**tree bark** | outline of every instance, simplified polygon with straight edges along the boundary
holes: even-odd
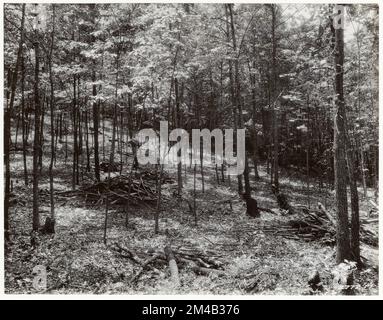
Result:
[[[356,172],[354,164],[355,162],[354,153],[355,151],[353,146],[351,143],[350,138],[348,134],[346,134],[347,161],[348,175],[350,188],[351,204],[351,240],[350,238],[351,255],[352,259],[361,267],[360,248],[360,229],[359,206],[359,198],[357,186],[356,176]],[[346,127],[347,129],[347,121],[345,118]]]
[[[78,150],[77,143],[77,120],[76,99],[76,77],[74,74],[73,79],[73,95],[72,108],[73,126],[72,124],[73,132],[73,141],[72,170],[72,190],[75,190],[76,187],[77,167]]]
[[[96,100],[93,103],[93,120],[94,148],[94,156],[95,170],[94,168],[95,173],[95,177],[97,181],[100,181],[100,173],[99,152],[99,138],[98,140],[99,134],[99,104]],[[97,89],[95,83],[93,86],[92,93],[94,97],[97,95]],[[96,80],[96,75],[95,71],[93,71],[92,76],[92,81],[95,82]]]
[[[10,99],[9,104],[7,98],[7,107],[4,113],[4,153],[5,175],[4,214],[4,231],[5,241],[9,241],[9,209],[10,187],[10,156],[11,134],[11,118],[14,102],[16,90],[18,74],[19,66],[22,59],[22,54],[24,38],[25,7],[25,3],[22,6],[22,14],[20,32],[20,38],[16,61],[11,80],[9,84],[10,92]],[[9,90],[7,96],[9,98]]]
[[[51,141],[51,155],[49,169],[50,193],[50,211],[51,219],[50,230],[45,230],[47,231],[54,232],[55,216],[54,191],[53,166],[55,154],[55,144],[54,111],[55,108],[54,103],[54,84],[52,68],[52,63],[54,43],[55,27],[55,4],[52,4],[52,24],[51,41],[51,45],[49,55],[48,64],[49,70],[50,92],[50,119]]]
[[[34,99],[35,114],[34,125],[34,134],[33,157],[33,214],[32,229],[37,232],[39,228],[39,192],[38,188],[39,184],[39,157],[41,148],[40,131],[40,108],[39,85],[39,50],[38,33],[35,29],[35,40],[34,44],[35,56],[35,60]]]
[[[241,96],[240,92],[241,92],[239,76],[239,55],[237,51],[237,47],[235,31],[234,20],[233,15],[232,4],[227,4],[230,20],[231,35],[233,50],[236,57],[234,65],[234,71],[235,93],[236,107],[234,106],[232,107],[237,108],[238,114],[238,127],[243,130],[243,114],[242,109]],[[249,176],[248,158],[245,151],[244,159],[238,159],[238,161],[244,161],[244,174],[243,172],[245,183],[245,194],[250,195],[251,193]],[[238,189],[239,193],[242,193],[242,183],[241,174],[238,177]]]
[[[176,77],[174,80],[175,91],[176,115],[175,119],[176,123],[176,128],[180,127],[181,123],[180,122],[180,104],[179,89],[178,80]],[[177,189],[178,195],[181,195],[182,191],[182,163],[180,160],[177,166],[177,183],[178,187]],[[182,151],[179,151],[179,155],[180,153]]]
[[[343,90],[343,76],[344,72],[343,68],[344,60],[344,31],[341,27],[333,30],[335,37],[335,71],[336,69],[335,79],[336,107],[334,121],[334,160],[335,182],[335,189],[337,216],[337,252],[336,259],[337,263],[342,263],[345,259],[350,260],[350,236],[348,215],[347,194],[347,181],[346,154],[345,150],[346,142],[345,111],[345,106]]]
[[[24,178],[24,182],[27,187],[28,184],[28,172],[26,155],[27,153],[27,144],[28,136],[26,128],[27,124],[26,123],[26,119],[27,117],[25,107],[25,72],[24,59],[24,55],[22,52],[21,71],[22,69],[21,88],[21,92],[22,98],[21,96],[22,110],[22,132],[23,154],[23,158]]]
[[[272,77],[273,75],[272,84],[273,82],[272,91],[273,103],[272,107],[273,127],[273,183],[275,186],[276,190],[279,190],[279,158],[278,154],[279,152],[278,129],[278,111],[276,106],[278,105],[277,99],[277,64],[276,53],[277,49],[276,36],[276,13],[275,4],[271,4],[272,26]]]

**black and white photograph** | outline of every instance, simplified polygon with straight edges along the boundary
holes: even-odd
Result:
[[[379,6],[377,1],[344,3],[228,2],[109,3],[86,1],[79,3],[47,2],[3,2],[1,11],[2,47],[2,173],[2,296],[58,297],[69,296],[171,297],[175,300],[180,296],[225,298],[290,297],[317,299],[325,297],[379,297]],[[157,309],[150,305],[141,314],[175,316],[175,309]],[[239,305],[222,308],[224,314],[239,315]],[[205,307],[190,307],[190,313],[207,313]],[[220,308],[211,306],[210,314],[221,314]]]

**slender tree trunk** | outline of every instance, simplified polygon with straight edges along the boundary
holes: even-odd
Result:
[[[99,104],[96,100],[93,103],[93,126],[94,132],[93,130],[94,140],[94,151],[95,177],[97,181],[100,181],[100,173],[99,152]],[[92,93],[94,97],[97,95],[97,90],[96,85],[93,85],[93,91]],[[92,78],[93,81],[96,81],[96,75],[95,71],[93,71]]]
[[[365,158],[364,153],[363,146],[360,141],[361,141],[360,137],[358,136],[356,137],[357,149],[359,150],[360,156],[361,173],[363,189],[363,195],[365,199],[367,196],[367,192],[366,175],[365,162]]]
[[[176,128],[177,128],[181,125],[180,120],[180,105],[179,88],[178,79],[176,78],[174,79],[176,106],[176,115],[175,119],[176,123]],[[177,191],[178,191],[178,195],[181,195],[182,191],[182,161],[178,161],[180,162],[177,165],[177,182],[178,186]],[[178,154],[180,155],[181,151],[181,149]]]
[[[35,41],[34,45],[35,55],[35,63],[34,96],[35,117],[34,122],[34,134],[33,157],[33,218],[32,225],[33,231],[38,231],[40,222],[39,221],[39,192],[38,188],[39,184],[39,157],[41,148],[40,133],[40,108],[39,85],[39,50],[38,33],[36,29],[35,34]]]
[[[102,147],[103,157],[103,161],[105,161],[105,107],[103,103],[102,112]]]
[[[367,197],[367,193],[365,165],[363,146],[361,142],[362,141],[361,137],[361,133],[356,136],[357,151],[358,150],[360,150],[360,157],[361,173],[363,188],[363,193],[365,199]],[[361,51],[361,45],[359,39],[358,32],[355,33],[356,37],[358,52],[358,91],[357,112],[358,116],[360,119],[361,99]]]
[[[346,142],[345,111],[345,107],[343,91],[343,76],[344,72],[343,68],[344,60],[344,32],[343,28],[334,29],[335,39],[335,67],[336,73],[335,77],[336,105],[336,109],[334,121],[334,158],[335,180],[335,188],[337,215],[337,254],[336,259],[337,263],[342,263],[345,259],[350,260],[350,236],[348,215],[347,194],[347,181],[346,154],[345,150]]]
[[[54,187],[53,168],[55,153],[55,139],[54,116],[54,108],[55,110],[54,101],[54,84],[52,68],[52,63],[54,43],[55,27],[55,6],[56,5],[52,4],[52,25],[51,40],[51,44],[48,62],[49,69],[50,91],[50,115],[51,115],[50,119],[51,141],[51,155],[49,169],[50,193],[50,206],[51,224],[52,230],[48,230],[54,232],[55,216],[54,191]]]
[[[67,122],[68,121],[64,120],[65,139],[65,148],[64,146],[65,152],[65,165],[66,165],[68,158],[68,127]]]
[[[277,65],[276,52],[277,48],[276,37],[276,5],[271,3],[272,25],[272,63],[273,87],[272,91],[273,101],[272,109],[273,125],[273,183],[277,191],[279,190],[279,151],[278,128],[278,113],[277,88]]]
[[[27,139],[28,139],[26,127],[26,120],[25,99],[25,79],[24,58],[24,54],[22,54],[22,65],[21,70],[22,74],[21,83],[21,96],[22,110],[22,132],[23,152],[23,156],[24,178],[24,182],[27,187],[28,184],[28,176],[27,161],[26,157],[27,151]]]
[[[256,103],[256,99],[255,78],[256,77],[252,76],[252,109],[253,107],[252,114],[252,136],[253,156],[253,161],[255,178],[257,181],[260,177],[259,178],[258,167],[258,152],[257,148],[258,148],[257,140],[258,134],[257,135],[256,120],[256,108],[257,110]],[[255,70],[255,61],[253,61],[253,67]]]
[[[9,84],[10,92],[6,93],[8,98],[10,93],[10,99],[9,104],[7,100],[7,107],[4,111],[4,153],[5,175],[5,179],[4,212],[4,231],[5,241],[9,241],[10,237],[9,222],[9,208],[10,186],[10,156],[11,134],[11,118],[14,102],[16,90],[18,74],[20,62],[22,59],[22,54],[24,38],[25,5],[24,3],[22,6],[22,15],[20,31],[20,38],[18,50],[15,67],[13,71],[12,77]]]
[[[83,179],[83,152],[82,148],[83,144],[82,121],[82,113],[80,103],[80,77],[78,77],[77,86],[77,94],[78,96],[77,101],[78,103],[77,114],[78,140],[77,149],[76,174],[76,184],[79,185],[80,183],[80,172]],[[80,171],[81,168],[81,173]]]
[[[116,130],[117,122],[117,114],[118,96],[118,92],[119,70],[119,50],[117,51],[116,66],[116,75],[115,94],[115,98],[113,112],[112,136],[112,142],[110,156],[109,160],[108,175],[108,181],[107,186],[108,190],[110,189],[111,177],[111,173],[112,167],[114,163],[115,151]],[[108,243],[107,242],[107,236],[106,238],[108,218],[109,200],[107,196],[106,198],[105,220],[104,227],[104,244]]]
[[[17,116],[16,131],[15,135],[14,148],[14,154],[16,154],[17,150],[18,137],[20,125],[20,117],[18,113]]]
[[[159,232],[159,219],[161,208],[161,204],[162,198],[161,200],[162,190],[161,185],[163,170],[163,164],[159,164],[158,166],[157,164],[157,196],[158,194],[157,202],[157,206],[155,216],[155,234],[158,234]],[[160,169],[158,171],[158,167],[159,165]]]
[[[76,98],[76,77],[74,74],[73,79],[73,98],[72,107],[73,127],[73,141],[72,170],[72,190],[75,190],[76,186],[77,168],[78,147],[77,146],[77,119]]]
[[[124,207],[125,215],[125,226],[128,230],[129,224],[129,212],[130,198],[132,182],[133,170],[133,165],[132,165],[130,170],[129,179],[128,194],[128,198],[126,202]],[[158,184],[157,187],[158,189]]]
[[[206,192],[205,191],[205,179],[203,163],[203,151],[202,146],[201,144],[200,155],[200,165],[201,175],[202,189],[202,193]]]
[[[310,188],[309,161],[309,150],[310,146],[309,127],[310,111],[309,100],[309,96],[307,99],[307,130],[305,136],[306,134],[306,188],[307,196],[308,208],[310,208]]]
[[[232,44],[234,53],[236,57],[234,64],[234,68],[235,96],[235,107],[238,112],[238,127],[243,130],[243,116],[241,98],[240,92],[241,92],[239,76],[239,64],[238,60],[239,58],[239,54],[237,51],[237,47],[235,30],[234,21],[233,15],[232,4],[227,4],[230,19],[231,35]],[[245,151],[244,159],[239,159],[239,161],[244,161],[244,171],[245,189],[245,193],[249,195],[251,194],[249,175],[248,158]],[[239,193],[242,193],[242,182],[241,175],[238,175],[238,187]]]
[[[119,145],[120,145],[119,151],[120,155],[120,175],[122,174],[123,168],[123,149],[124,127],[124,118],[122,109],[119,109],[120,121],[120,135],[119,139],[120,143]]]
[[[44,137],[44,130],[45,110],[45,106],[47,102],[45,98],[46,98],[46,95],[44,89],[43,91],[43,97],[39,100],[42,102],[41,106],[41,110],[40,112],[41,116],[40,125],[41,123],[40,134],[40,141],[39,162],[38,167],[39,165],[40,174],[41,174],[43,166],[43,157]]]
[[[358,266],[361,266],[360,249],[360,229],[359,206],[359,198],[357,186],[355,165],[354,167],[355,160],[354,155],[355,151],[348,134],[348,130],[347,119],[345,119],[346,129],[346,147],[348,175],[350,188],[351,204],[351,237],[350,241],[351,252],[351,256],[354,261],[357,262]]]
[[[91,171],[90,162],[90,155],[89,138],[89,121],[88,110],[85,110],[85,122],[86,140],[86,154],[87,160],[86,171],[89,172]]]
[[[198,220],[197,217],[196,200],[196,178],[197,164],[194,164],[193,179],[193,203],[194,221],[196,227],[197,225]]]
[[[230,58],[228,62],[229,70],[230,93],[231,100],[233,119],[234,131],[237,131],[237,119],[236,112],[237,114],[236,100],[237,96],[236,95],[236,89],[235,82],[233,76],[233,70],[232,61]],[[231,4],[225,4],[226,31],[227,37],[227,41],[228,45],[229,45],[231,38],[229,37],[233,37],[233,30],[231,26],[232,20]],[[242,195],[243,189],[242,180],[241,175],[237,175],[238,189],[238,193]],[[235,38],[230,45],[233,45],[233,41],[235,44]]]

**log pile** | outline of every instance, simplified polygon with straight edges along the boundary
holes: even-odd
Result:
[[[178,287],[179,283],[179,269],[183,269],[188,266],[192,271],[198,275],[206,275],[214,273],[219,276],[225,275],[222,262],[213,258],[207,254],[196,250],[191,251],[189,250],[178,249],[176,250],[168,245],[162,250],[154,250],[154,249],[138,252],[132,249],[124,247],[117,243],[115,243],[111,246],[111,250],[121,257],[126,259],[138,266],[137,271],[131,275],[129,282],[132,284],[136,283],[145,271],[154,270],[156,266],[160,265],[163,266],[165,265],[169,267],[171,277]]]

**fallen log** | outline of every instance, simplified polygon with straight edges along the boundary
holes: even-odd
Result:
[[[174,286],[176,288],[180,286],[180,282],[179,277],[178,267],[173,253],[169,244],[164,249],[165,254],[169,265],[169,267],[172,283]]]

